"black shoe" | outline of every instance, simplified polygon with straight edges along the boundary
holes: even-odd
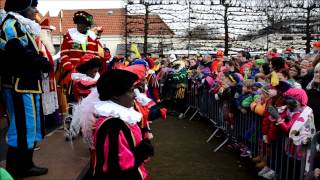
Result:
[[[35,176],[39,176],[44,175],[48,173],[48,168],[43,168],[35,166],[34,165],[31,169],[27,170],[20,174],[22,175],[19,176],[24,177]]]

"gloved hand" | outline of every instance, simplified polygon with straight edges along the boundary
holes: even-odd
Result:
[[[294,110],[298,107],[298,102],[295,98],[291,97],[287,97],[285,101],[288,108],[293,111]]]
[[[44,58],[43,56],[42,61],[43,61],[42,64],[42,68],[41,66],[42,72],[47,73],[51,71],[52,67],[52,66],[47,59],[48,58]]]
[[[146,139],[144,139],[135,147],[134,151],[135,161],[135,166],[138,167],[144,162],[144,160],[148,159],[149,157],[154,155],[154,150],[153,145],[152,145],[150,140]]]
[[[278,118],[279,120],[280,116],[276,108],[272,106],[269,106],[267,109],[267,110],[273,118],[277,120]]]
[[[35,57],[35,61],[38,67],[42,72],[46,73],[50,72],[50,71],[52,67],[53,66],[49,63],[48,59],[40,55],[38,55]]]

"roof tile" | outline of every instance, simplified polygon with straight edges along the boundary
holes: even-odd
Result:
[[[119,9],[86,9],[82,10],[87,12],[94,16],[94,26],[102,26],[104,30],[102,35],[125,35],[125,8]],[[174,35],[173,31],[169,27],[158,15],[150,15],[148,19],[149,25],[148,35]],[[144,15],[129,15],[127,21],[129,35],[144,35]],[[75,27],[73,21],[73,17],[74,13],[79,10],[61,10],[63,15],[61,22],[62,28],[62,33],[66,33],[69,28]],[[60,25],[60,17],[58,16],[56,17],[50,17],[50,21],[51,25],[55,26],[56,30],[53,31],[53,35],[59,35]]]

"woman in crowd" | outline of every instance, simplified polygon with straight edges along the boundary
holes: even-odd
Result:
[[[320,102],[318,98],[320,95],[320,63],[318,63],[314,69],[314,76],[313,78],[308,85],[306,89],[307,89],[307,94],[309,98],[308,106],[310,106],[313,110],[314,114],[315,124],[317,130],[320,130]]]
[[[312,57],[305,57],[305,59],[300,63],[301,73],[300,72],[301,85],[303,89],[307,89],[306,88],[308,84],[313,78],[313,67],[311,63],[310,62],[310,58]]]
[[[289,83],[290,81],[299,83],[301,86],[300,80],[301,82],[300,78],[301,70],[300,66],[296,63],[294,63],[290,66],[289,67],[289,77],[290,75]]]
[[[281,70],[277,73],[277,74],[279,78],[280,81],[285,81],[291,85],[291,86],[295,88],[300,88],[301,90],[301,84],[300,84],[293,79],[290,75],[290,73],[287,69],[283,69]]]

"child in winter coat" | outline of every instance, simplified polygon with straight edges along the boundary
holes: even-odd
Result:
[[[266,108],[266,105],[270,98],[271,94],[269,91],[269,86],[264,86],[258,90],[259,97],[253,102],[252,102],[250,106],[252,111],[259,115],[260,116],[264,116]]]
[[[280,80],[279,79],[277,72],[278,72],[282,69],[285,68],[285,60],[284,62],[283,58],[279,57],[275,57],[271,59],[269,66],[270,66],[270,70],[272,71],[271,73],[271,77],[270,81],[272,86],[276,86],[278,85]]]
[[[286,108],[284,102],[284,100],[282,96],[277,94],[277,92],[273,89],[271,89],[263,88],[264,95],[262,96],[267,96],[266,100],[267,99],[265,107],[266,107],[264,115],[263,114],[262,126],[263,142],[267,144],[277,139],[279,131],[279,127],[276,125],[278,117],[285,118],[286,116]],[[273,108],[273,112],[269,110]]]
[[[263,59],[257,58],[259,59],[255,59],[254,64],[254,68],[253,66],[251,74],[254,78],[256,75],[256,74],[260,73],[260,70],[262,66],[265,62],[265,60]]]
[[[253,91],[254,80],[248,79],[244,81],[242,88],[242,93],[236,100],[236,105],[239,110],[243,113],[247,113],[247,109],[249,108],[251,103],[257,98],[256,94]]]
[[[234,73],[230,72],[224,72],[226,73],[221,73],[221,80],[212,86],[211,90],[209,91],[215,93],[215,99],[217,100],[221,100],[223,104],[223,115],[224,121],[231,125],[229,126],[233,129],[234,121],[234,113],[236,109],[233,98],[237,90],[237,85],[238,85],[240,81],[238,76]]]

